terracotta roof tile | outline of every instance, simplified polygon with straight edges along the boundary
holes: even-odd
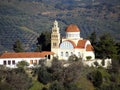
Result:
[[[51,52],[47,51],[48,52],[23,52],[17,53],[11,52],[3,53],[0,57],[1,58],[43,58],[47,55],[51,55],[52,54],[53,55],[55,53]]]
[[[77,48],[85,48],[85,44],[87,40],[79,40],[77,46]]]
[[[92,45],[87,45],[86,47],[86,51],[94,51],[94,47],[93,49]]]
[[[42,53],[41,51],[41,55],[45,56],[48,55],[54,55],[56,53],[48,51],[43,51]]]
[[[71,24],[66,28],[66,30],[64,31],[69,32],[80,32],[80,31],[77,25]]]

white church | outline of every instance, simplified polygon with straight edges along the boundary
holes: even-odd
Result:
[[[68,25],[66,29],[65,30],[65,35],[66,35],[65,37],[61,37],[60,33],[60,29],[58,25],[58,23],[55,19],[52,29],[51,38],[51,52],[52,52],[56,53],[53,55],[58,58],[60,60],[68,60],[71,55],[76,55],[77,57],[82,59],[83,64],[90,66],[95,66],[94,62],[96,62],[101,66],[107,68],[109,66],[110,66],[112,61],[110,60],[112,59],[105,59],[105,65],[103,66],[102,63],[103,60],[99,59],[95,59],[95,54],[94,49],[89,40],[83,39],[80,35],[80,30],[77,25],[72,24]]]
[[[87,57],[90,57],[91,60],[95,59],[95,56],[93,47],[90,42],[89,40],[83,39],[80,35],[80,30],[77,25],[71,24],[66,28],[65,33],[66,31],[66,36],[64,38],[60,36],[60,31],[58,26],[58,22],[55,20],[52,30],[51,39],[51,51],[55,53],[55,55],[59,58],[57,59],[64,60],[68,60],[69,56],[74,55],[76,55],[78,58],[82,58],[82,60],[87,60]]]

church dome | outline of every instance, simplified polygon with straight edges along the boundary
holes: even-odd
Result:
[[[69,32],[80,32],[80,30],[77,25],[71,24],[66,28],[66,30],[64,31]]]

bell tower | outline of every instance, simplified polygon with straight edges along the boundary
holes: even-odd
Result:
[[[58,54],[60,41],[60,34],[58,24],[59,23],[55,20],[53,24],[51,36],[51,51],[55,53],[57,56]]]

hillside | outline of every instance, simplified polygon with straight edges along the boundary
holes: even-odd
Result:
[[[120,1],[118,0],[108,0],[110,1],[102,0],[1,0],[0,3],[0,52],[5,51],[12,51],[12,46],[14,42],[18,39],[22,42],[24,46],[26,51],[34,51],[35,45],[37,41],[37,38],[42,31],[50,31],[52,26],[52,24],[55,19],[58,20],[60,28],[62,35],[64,35],[64,31],[67,25],[71,24],[72,23],[77,24],[81,30],[81,36],[85,38],[86,38],[92,33],[90,32],[96,31],[98,35],[98,36],[106,32],[111,34],[115,39],[115,40],[120,41],[120,22],[119,17],[120,19],[120,11],[119,13],[120,7]]]

